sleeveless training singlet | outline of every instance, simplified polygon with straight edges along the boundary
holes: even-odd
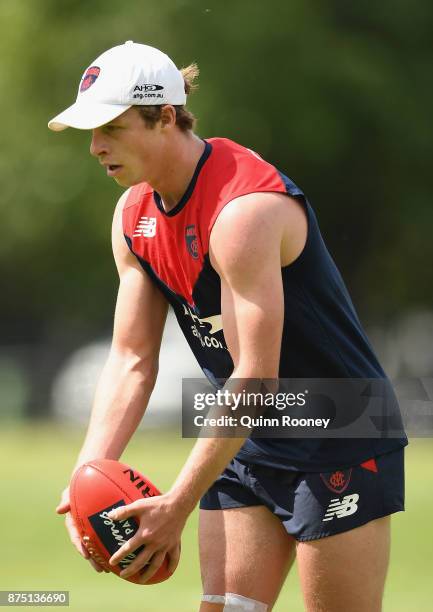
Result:
[[[308,219],[308,237],[302,253],[292,264],[282,268],[284,296],[284,322],[279,373],[280,378],[386,378],[362,328],[342,278],[323,242],[314,212],[300,189],[289,179],[252,151],[227,139],[213,138],[205,141],[205,148],[186,192],[174,209],[165,212],[159,195],[146,182],[132,187],[123,210],[123,230],[127,244],[153,282],[157,285],[172,306],[182,331],[204,373],[214,383],[231,375],[233,363],[225,343],[221,317],[220,280],[209,260],[209,237],[214,223],[225,204],[238,197],[253,192],[278,192],[287,194],[303,204]],[[330,470],[357,464],[370,458],[407,445],[407,437],[393,438],[382,437],[373,439],[275,439],[247,439],[237,457],[254,463],[305,471]]]

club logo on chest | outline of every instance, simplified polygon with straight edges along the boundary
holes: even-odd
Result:
[[[185,229],[185,236],[186,244],[188,252],[194,259],[198,259],[198,244],[196,232],[195,225],[188,225]]]

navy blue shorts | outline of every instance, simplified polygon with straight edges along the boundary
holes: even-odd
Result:
[[[313,540],[351,530],[372,520],[404,510],[404,449],[399,449],[352,467],[323,473],[301,472],[267,467],[233,459],[226,469],[201,499],[200,509],[216,510],[263,505],[280,519],[288,533],[299,541]]]

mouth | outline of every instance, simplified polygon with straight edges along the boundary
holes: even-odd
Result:
[[[111,164],[107,164],[106,167],[108,176],[113,176],[117,175],[120,171],[122,167],[121,165]]]

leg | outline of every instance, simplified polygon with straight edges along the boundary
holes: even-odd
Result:
[[[200,559],[204,594],[223,596],[227,592],[238,594],[267,604],[271,611],[295,556],[295,540],[287,534],[280,520],[262,505],[221,510],[200,510],[199,540],[200,544]],[[224,604],[202,602],[199,612],[218,612],[223,610]]]
[[[390,543],[390,516],[385,516],[346,532],[313,541],[297,543],[297,557],[302,588],[307,612],[379,612],[382,608],[382,598],[389,559]]]

